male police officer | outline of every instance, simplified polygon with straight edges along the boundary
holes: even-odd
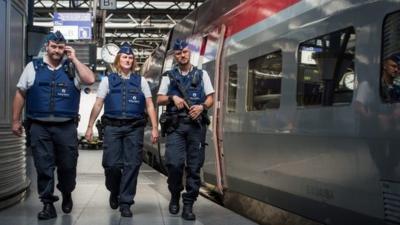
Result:
[[[167,129],[166,157],[168,173],[168,187],[171,194],[171,198],[169,206],[169,210],[171,214],[177,214],[179,211],[179,204],[180,194],[183,189],[182,178],[186,161],[186,192],[182,195],[184,207],[183,205],[182,217],[186,220],[195,220],[195,215],[192,211],[193,204],[196,200],[198,195],[201,182],[200,177],[200,170],[204,163],[204,159],[206,127],[208,122],[206,112],[213,104],[213,95],[214,91],[209,77],[206,71],[198,69],[190,63],[190,57],[191,53],[186,41],[178,39],[174,44],[175,58],[178,65],[164,75],[161,82],[157,100],[158,104],[166,105],[168,116],[174,118],[172,122],[173,129]]]
[[[53,195],[54,189],[54,170],[57,166],[58,182],[57,187],[63,194],[62,210],[66,213],[70,213],[73,205],[71,194],[75,187],[76,168],[78,153],[78,145],[76,123],[80,99],[80,83],[91,84],[96,80],[92,71],[78,60],[72,47],[65,45],[66,41],[61,33],[58,31],[47,35],[46,54],[43,58],[35,59],[26,66],[17,85],[17,89],[13,103],[13,117],[12,132],[18,136],[22,136],[21,113],[26,99],[26,115],[31,123],[30,131],[31,139],[31,148],[37,173],[37,183],[39,196],[44,205],[43,210],[38,213],[38,219],[44,220],[53,218],[57,216],[53,203],[59,199]],[[75,76],[75,72],[71,68],[71,61],[80,76]],[[68,59],[62,59],[65,53]]]

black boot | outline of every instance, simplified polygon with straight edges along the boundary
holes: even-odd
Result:
[[[129,207],[120,207],[121,216],[124,217],[132,217],[133,215]]]
[[[109,199],[109,204],[112,209],[117,209],[119,204],[118,197],[118,195],[116,194],[111,193]]]
[[[44,205],[42,211],[38,213],[38,219],[41,220],[46,220],[57,217],[57,214],[54,206],[53,203],[44,203]]]
[[[73,203],[71,195],[71,193],[62,193],[63,200],[62,203],[62,208],[63,212],[68,214],[69,213],[71,212],[73,207]]]
[[[178,195],[173,195],[172,194],[171,199],[169,203],[169,212],[172,214],[177,214],[179,211],[180,205],[179,207],[179,202],[180,196]]]
[[[193,205],[186,204],[183,206],[182,217],[183,219],[188,220],[195,220],[196,218],[195,214],[192,211]]]

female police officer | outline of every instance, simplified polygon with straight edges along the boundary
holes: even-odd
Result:
[[[102,79],[99,87],[96,101],[91,112],[89,123],[85,136],[87,140],[92,140],[93,126],[95,121],[104,103],[105,107],[103,119],[105,127],[104,134],[104,148],[102,164],[105,170],[106,182],[107,189],[111,192],[109,200],[110,207],[114,209],[120,207],[121,216],[126,217],[131,217],[132,213],[129,207],[135,202],[133,201],[136,191],[137,179],[142,160],[142,152],[145,121],[146,121],[144,112],[146,108],[150,118],[152,127],[152,142],[155,143],[158,137],[158,133],[155,109],[152,101],[150,89],[147,82],[139,75],[134,73],[135,63],[134,55],[130,45],[124,44],[118,53],[114,62],[117,73],[112,73]]]

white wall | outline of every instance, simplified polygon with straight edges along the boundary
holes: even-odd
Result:
[[[96,98],[98,83],[88,87],[92,90],[91,91],[88,95],[84,91],[85,88],[82,88],[81,95],[79,112],[80,116],[80,120],[78,128],[78,135],[79,137],[84,136],[86,131],[90,116],[90,113],[95,102]],[[98,132],[96,127],[94,126],[93,129],[93,136],[98,136]],[[103,109],[102,109],[96,121],[100,119],[103,114]]]

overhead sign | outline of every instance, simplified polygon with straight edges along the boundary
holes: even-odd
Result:
[[[323,50],[319,47],[309,47],[303,46],[301,50],[301,63],[304,64],[315,65],[317,64],[314,58],[313,59],[314,53],[320,52]]]
[[[91,30],[92,20],[91,13],[60,13],[56,12],[53,19],[54,27],[54,31],[58,30],[64,35],[65,39],[69,40],[88,39],[92,39],[92,28]]]
[[[100,9],[116,9],[117,5],[116,0],[100,0]]]

